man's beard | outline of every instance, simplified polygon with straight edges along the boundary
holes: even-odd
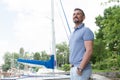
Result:
[[[77,20],[73,20],[73,21],[75,24],[80,22]]]

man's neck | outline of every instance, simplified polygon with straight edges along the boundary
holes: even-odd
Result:
[[[74,28],[78,28],[79,25],[83,23],[76,23]]]

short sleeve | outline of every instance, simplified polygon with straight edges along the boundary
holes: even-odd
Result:
[[[83,38],[85,41],[90,40],[94,40],[94,35],[92,31],[88,28],[87,27],[84,33]]]

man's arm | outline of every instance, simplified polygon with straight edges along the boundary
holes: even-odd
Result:
[[[80,65],[79,64],[79,68],[84,69],[87,63],[89,62],[93,52],[93,41],[84,41],[85,45],[86,51],[84,55]],[[82,75],[81,74],[81,73],[78,72],[78,74]]]

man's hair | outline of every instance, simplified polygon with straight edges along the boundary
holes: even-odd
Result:
[[[78,10],[82,12],[83,16],[85,16],[85,14],[83,10],[79,8],[75,8],[74,11]]]

